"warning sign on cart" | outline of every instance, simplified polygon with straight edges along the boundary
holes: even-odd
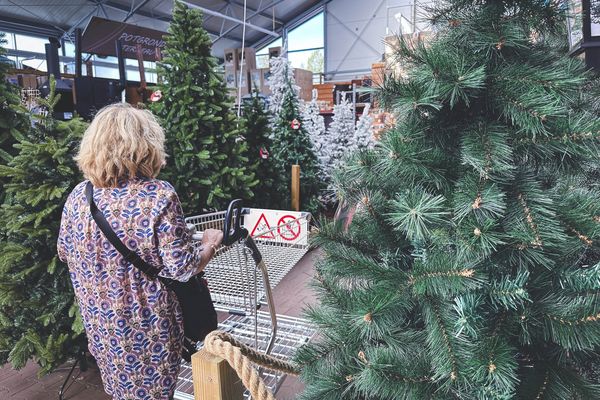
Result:
[[[285,215],[279,219],[277,226],[278,233],[283,240],[288,241],[293,241],[299,238],[302,231],[301,223],[298,219],[291,215]]]
[[[267,239],[275,239],[275,235],[266,217],[265,213],[262,213],[258,219],[250,233],[254,238]],[[256,236],[259,235],[261,236]]]
[[[244,216],[244,225],[249,231],[254,238],[262,240],[271,240],[283,243],[308,245],[308,222],[307,213],[289,211],[258,209],[248,209],[251,211]]]

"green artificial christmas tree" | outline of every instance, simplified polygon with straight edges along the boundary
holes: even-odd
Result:
[[[252,92],[251,100],[244,103],[243,108],[243,113],[245,124],[245,132],[244,134],[248,148],[248,155],[250,166],[250,170],[255,171],[255,177],[259,184],[254,189],[254,197],[250,204],[255,207],[262,208],[272,208],[272,204],[276,171],[274,171],[272,158],[270,157],[271,145],[270,137],[271,133],[269,119],[269,114],[265,108],[264,97],[259,96],[259,93],[256,90]]]
[[[335,177],[341,199],[354,211],[349,218],[323,227],[315,241],[325,252],[316,278],[321,304],[307,311],[320,330],[317,341],[301,349],[297,356],[306,384],[303,400],[496,399],[600,399],[600,387],[587,381],[578,371],[600,358],[600,192],[581,184],[582,165],[600,158],[600,122],[591,105],[578,104],[587,77],[581,62],[562,53],[566,15],[560,2],[537,0],[457,0],[445,2],[430,12],[436,34],[426,43],[400,40],[395,52],[405,74],[386,80],[379,94],[382,103],[397,113],[397,126],[385,133],[375,149],[358,152]]]
[[[41,104],[49,109],[48,117],[40,117],[30,132],[15,145],[18,152],[9,163],[0,165],[0,177],[7,182],[5,187],[6,195],[0,211],[4,235],[0,240],[0,365],[10,362],[17,369],[23,367],[28,359],[35,359],[41,367],[40,373],[47,373],[70,357],[85,348],[83,327],[74,297],[67,266],[58,259],[56,246],[63,205],[70,191],[82,178],[73,159],[80,140],[87,125],[78,118],[65,122],[52,119],[52,108],[59,99],[54,94],[55,82],[51,79],[51,93],[46,100],[40,100]]]
[[[272,196],[277,199],[276,204],[277,208],[288,209],[291,203],[291,169],[294,164],[300,165],[301,171],[300,185],[302,210],[315,211],[318,205],[317,196],[323,185],[319,178],[319,167],[318,160],[314,152],[310,137],[302,123],[302,118],[299,108],[299,90],[295,83],[290,63],[284,56],[271,59],[271,74],[268,82],[272,93],[270,100],[272,139],[272,147],[273,167],[277,174],[276,189]]]
[[[4,163],[9,162],[12,156],[17,152],[13,146],[18,140],[23,138],[23,133],[28,131],[29,127],[29,121],[25,112],[20,106],[20,98],[18,88],[6,80],[6,75],[10,65],[3,60],[6,55],[6,51],[3,46],[6,42],[4,38],[4,34],[0,32],[0,162]],[[4,189],[4,181],[0,179],[0,203],[2,200]]]
[[[251,188],[256,185],[253,172],[247,167],[246,146],[241,137],[243,133],[235,116],[231,111],[232,104],[221,74],[217,72],[217,61],[211,54],[211,39],[202,27],[202,14],[197,10],[191,10],[179,2],[175,2],[172,21],[166,38],[165,57],[158,67],[164,83],[158,86],[163,98],[153,104],[152,109],[161,120],[165,131],[169,158],[161,177],[172,183],[180,196],[185,213],[198,213],[205,209],[224,209],[233,198],[239,197],[247,199],[252,197]]]

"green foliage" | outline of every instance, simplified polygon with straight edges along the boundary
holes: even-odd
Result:
[[[273,193],[275,190],[275,176],[279,172],[273,168],[273,160],[269,156],[262,158],[271,151],[271,132],[269,120],[269,114],[265,108],[264,102],[258,95],[258,91],[253,91],[251,101],[245,102],[243,106],[244,125],[246,142],[248,147],[248,157],[250,165],[249,169],[255,172],[255,177],[258,184],[254,189],[254,197],[249,205],[260,208],[272,208]]]
[[[324,226],[314,241],[324,252],[315,283],[321,303],[307,312],[319,329],[318,340],[300,349],[296,361],[303,366],[303,378],[307,386],[300,399],[396,400],[401,399],[600,399],[600,385],[587,381],[582,371],[600,361],[600,191],[592,173],[600,158],[600,123],[597,100],[589,93],[588,75],[580,61],[566,56],[563,43],[564,9],[561,1],[483,1],[453,0],[430,10],[436,33],[429,43],[412,44],[400,38],[395,53],[406,74],[386,79],[379,92],[381,101],[397,114],[398,125],[385,133],[377,148],[355,153],[334,177],[342,200],[357,209],[347,230],[340,221]]]
[[[4,163],[9,162],[11,158],[17,151],[13,146],[19,139],[23,139],[23,135],[29,128],[29,121],[24,111],[20,106],[20,98],[18,88],[7,81],[6,76],[10,65],[0,60],[0,162]],[[0,58],[6,56],[6,50],[1,46],[5,44],[4,34],[0,32]],[[0,178],[0,184],[3,184],[0,188],[0,201],[2,201],[4,190],[4,180]]]
[[[6,196],[0,210],[0,219],[3,223],[0,245],[0,365],[10,361],[15,368],[22,368],[29,359],[35,359],[41,367],[40,373],[47,373],[81,350],[84,345],[84,331],[74,297],[67,266],[58,259],[56,246],[63,205],[70,191],[82,178],[72,157],[76,153],[79,142],[87,125],[78,118],[65,122],[52,119],[51,109],[58,99],[54,94],[55,81],[51,80],[52,92],[43,103],[50,110],[48,117],[32,116],[37,120],[35,126],[21,138],[15,146],[18,152],[9,162],[0,164],[0,176],[5,182]]]
[[[211,39],[202,27],[202,14],[197,10],[189,9],[181,3],[175,2],[172,19],[166,39],[165,57],[158,67],[163,80],[159,87],[163,95],[162,100],[152,106],[153,112],[160,118],[166,134],[167,151],[170,157],[160,177],[173,184],[179,195],[186,213],[198,213],[205,209],[224,209],[232,198],[240,197],[247,199],[252,197],[251,188],[256,185],[253,171],[248,166],[247,147],[240,138],[243,134],[235,115],[231,111],[232,105],[222,75],[217,72],[217,61],[211,54]]]

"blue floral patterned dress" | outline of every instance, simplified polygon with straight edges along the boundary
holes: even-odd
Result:
[[[89,342],[89,350],[96,360],[100,369],[105,390],[114,400],[145,399],[168,399],[173,394],[179,369],[183,337],[182,314],[175,295],[158,281],[150,279],[123,258],[106,239],[93,220],[85,196],[85,181],[72,191],[64,207],[58,243],[59,257],[68,264],[71,278]],[[137,178],[124,183],[116,188],[94,189],[95,202],[121,240],[149,263],[161,269],[159,275],[185,282],[193,275],[200,260],[200,248],[193,246],[184,222],[181,206],[174,188],[168,183],[154,179]]]

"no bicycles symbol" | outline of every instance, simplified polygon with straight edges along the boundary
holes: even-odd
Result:
[[[297,218],[291,215],[286,215],[281,217],[277,223],[278,227],[277,229],[280,236],[283,240],[290,241],[296,240],[300,236],[301,232],[301,225]]]

